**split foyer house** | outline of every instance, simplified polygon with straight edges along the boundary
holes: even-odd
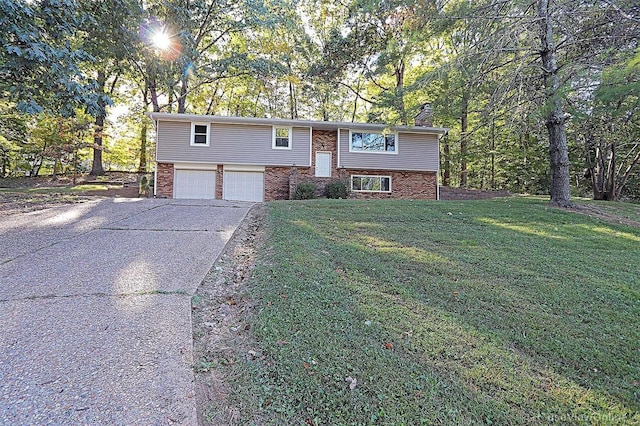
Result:
[[[156,197],[218,199],[248,201],[269,201],[290,198],[299,182],[314,181],[320,190],[330,181],[343,180],[353,198],[385,198],[438,199],[439,140],[449,129],[431,127],[431,123],[421,126],[399,126],[389,127],[377,124],[332,122],[162,113],[151,113],[150,117],[156,122],[156,172],[155,193]]]

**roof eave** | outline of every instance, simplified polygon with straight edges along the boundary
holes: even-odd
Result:
[[[427,133],[445,135],[449,130],[448,128],[413,126],[391,126],[382,124],[347,122],[339,122],[304,120],[264,118],[208,115],[183,114],[156,112],[146,113],[151,119],[161,121],[174,121],[195,122],[200,121],[224,124],[241,124],[260,125],[310,127],[321,130],[336,130],[342,128],[348,129],[373,130],[382,130],[387,129],[398,131],[421,133]]]

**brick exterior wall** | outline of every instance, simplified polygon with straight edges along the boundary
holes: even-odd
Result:
[[[315,182],[317,189],[317,195],[320,197],[324,196],[324,187],[330,182],[336,180],[342,180],[346,182],[347,176],[344,170],[336,168],[337,160],[337,131],[332,131],[314,130],[312,134],[312,150],[311,167],[299,167],[292,170],[291,177],[289,184],[289,192],[290,198],[293,198],[296,186],[301,182]],[[327,152],[331,153],[331,177],[316,177],[315,172],[316,152]]]
[[[289,188],[289,178],[291,171],[291,167],[265,167],[264,184],[265,189],[264,201],[283,200],[290,199]]]
[[[341,169],[336,168],[337,148],[337,131],[328,131],[314,130],[312,137],[312,162],[311,167],[266,167],[264,175],[265,201],[292,199],[297,183],[310,181],[314,182],[318,189],[318,196],[323,197],[326,184],[334,180],[339,180],[345,183],[350,191],[350,175],[361,175],[391,176],[391,193],[372,193],[350,192],[348,197],[359,199],[437,199],[437,176],[435,172],[408,172],[384,170],[363,170]],[[157,197],[164,198],[173,198],[174,165],[166,163],[158,163],[157,180]],[[315,152],[332,152],[332,162],[331,177],[319,178],[315,176]],[[219,164],[216,173],[216,199],[222,199],[223,193],[223,166]]]
[[[275,180],[276,175],[280,185],[286,185],[287,194],[291,200],[298,183],[311,181],[317,184],[319,197],[324,196],[324,188],[327,183],[333,180],[339,180],[345,183],[349,192],[349,198],[362,199],[429,199],[433,200],[437,199],[437,172],[408,172],[385,170],[362,170],[340,169],[337,176],[330,178],[318,178],[314,177],[315,169],[305,168],[297,168],[292,171],[288,168],[280,168],[270,177]],[[377,176],[390,176],[392,193],[381,192],[350,192],[351,186],[350,178],[352,175]],[[268,199],[265,195],[265,202],[274,199],[286,199],[284,189],[278,194],[281,198]]]
[[[391,176],[391,193],[375,192],[350,192],[348,197],[359,199],[428,199],[435,200],[437,197],[437,172],[404,172],[400,171],[370,170],[348,170],[349,176],[354,175],[360,175]],[[350,180],[347,180],[348,187],[350,190]]]
[[[174,165],[169,163],[157,163],[156,190],[156,196],[159,198],[173,198]]]
[[[223,195],[223,165],[219,165],[217,166],[216,177],[216,181],[215,198],[218,199],[222,199]]]

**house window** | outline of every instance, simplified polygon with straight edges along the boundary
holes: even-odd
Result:
[[[352,175],[351,178],[351,190],[358,192],[391,192],[391,176],[366,176]]]
[[[375,152],[396,153],[396,135],[394,134],[370,133],[360,132],[351,132],[350,143],[350,151]]]
[[[209,123],[192,123],[191,129],[191,133],[190,146],[210,146]]]
[[[272,149],[291,149],[291,143],[292,127],[273,127],[273,136]]]

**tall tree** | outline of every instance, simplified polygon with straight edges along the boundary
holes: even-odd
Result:
[[[20,111],[31,113],[50,111],[66,116],[73,116],[78,108],[84,108],[94,114],[99,108],[99,96],[92,81],[80,66],[91,59],[90,55],[77,45],[83,33],[86,16],[76,0],[45,0],[29,2],[6,0],[0,0],[0,96],[14,102]]]
[[[99,96],[95,113],[93,154],[92,165],[90,174],[95,176],[104,174],[102,160],[103,140],[105,133],[105,121],[107,114],[107,108],[117,88],[117,84],[122,76],[128,63],[126,59],[131,49],[135,49],[140,43],[136,40],[141,19],[141,10],[139,4],[134,0],[83,0],[82,5],[88,17],[86,27],[87,36],[83,42],[83,47],[94,59],[84,67],[94,75],[95,86]]]
[[[541,43],[540,54],[545,90],[545,123],[549,136],[549,150],[551,177],[551,185],[550,189],[551,205],[559,207],[571,207],[569,164],[568,148],[565,124],[565,114],[560,91],[560,79],[558,75],[557,53],[554,41],[554,34],[552,18],[552,11],[550,7],[550,0],[538,0],[538,14],[540,29],[540,39]]]

